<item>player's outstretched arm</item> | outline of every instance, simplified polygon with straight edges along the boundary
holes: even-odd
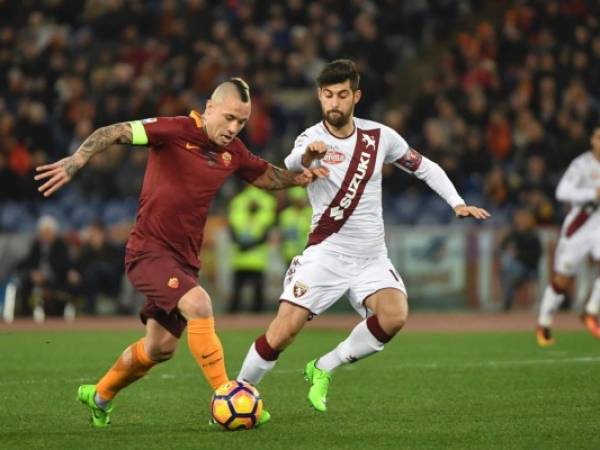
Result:
[[[485,209],[474,206],[459,205],[453,208],[457,217],[460,218],[473,217],[477,219],[484,220],[490,217],[490,213],[485,210]]]
[[[70,156],[50,164],[37,167],[36,170],[39,173],[33,178],[36,180],[47,180],[38,189],[45,197],[49,196],[71,180],[77,171],[83,167],[91,157],[98,153],[103,151],[113,144],[132,144],[132,129],[130,123],[118,123],[108,126],[99,128],[92,133],[82,144],[74,154]]]
[[[255,186],[267,190],[278,190],[296,186],[306,186],[317,178],[322,178],[328,176],[329,172],[327,168],[321,167],[310,169],[303,168],[302,172],[292,172],[269,164],[267,170],[260,176],[251,183]]]

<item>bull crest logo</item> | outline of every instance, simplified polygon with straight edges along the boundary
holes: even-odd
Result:
[[[296,298],[302,297],[308,290],[308,286],[301,282],[297,281],[294,285],[293,289],[293,293]]]

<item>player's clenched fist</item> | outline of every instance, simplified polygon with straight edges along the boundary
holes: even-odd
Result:
[[[302,157],[302,165],[307,167],[315,160],[320,160],[325,157],[327,150],[327,146],[324,142],[320,141],[316,141],[309,144],[306,148],[304,153]]]

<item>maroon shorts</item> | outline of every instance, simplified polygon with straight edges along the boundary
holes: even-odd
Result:
[[[191,289],[198,285],[196,269],[180,262],[171,254],[167,252],[151,251],[136,251],[127,249],[125,259],[126,273],[133,286],[147,298],[140,314],[141,321],[145,324],[148,318],[154,319],[178,339],[188,323],[177,309],[177,305],[182,296]]]

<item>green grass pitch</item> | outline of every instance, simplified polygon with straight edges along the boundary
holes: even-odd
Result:
[[[307,385],[300,374],[306,362],[334,346],[346,333],[307,330],[281,357],[276,369],[258,386],[274,419],[262,429],[237,432],[212,431],[207,425],[210,391],[183,341],[174,359],[154,369],[147,377],[128,388],[116,399],[111,428],[96,430],[89,425],[86,410],[75,401],[77,385],[97,381],[124,347],[139,336],[141,332],[5,332],[0,334],[0,449],[334,449],[600,449],[600,343],[583,332],[558,332],[558,344],[549,350],[536,348],[533,333],[406,333],[393,340],[382,353],[338,370],[332,379],[328,413],[319,414],[309,409],[306,399]],[[222,331],[230,375],[235,377],[248,346],[257,332]]]

